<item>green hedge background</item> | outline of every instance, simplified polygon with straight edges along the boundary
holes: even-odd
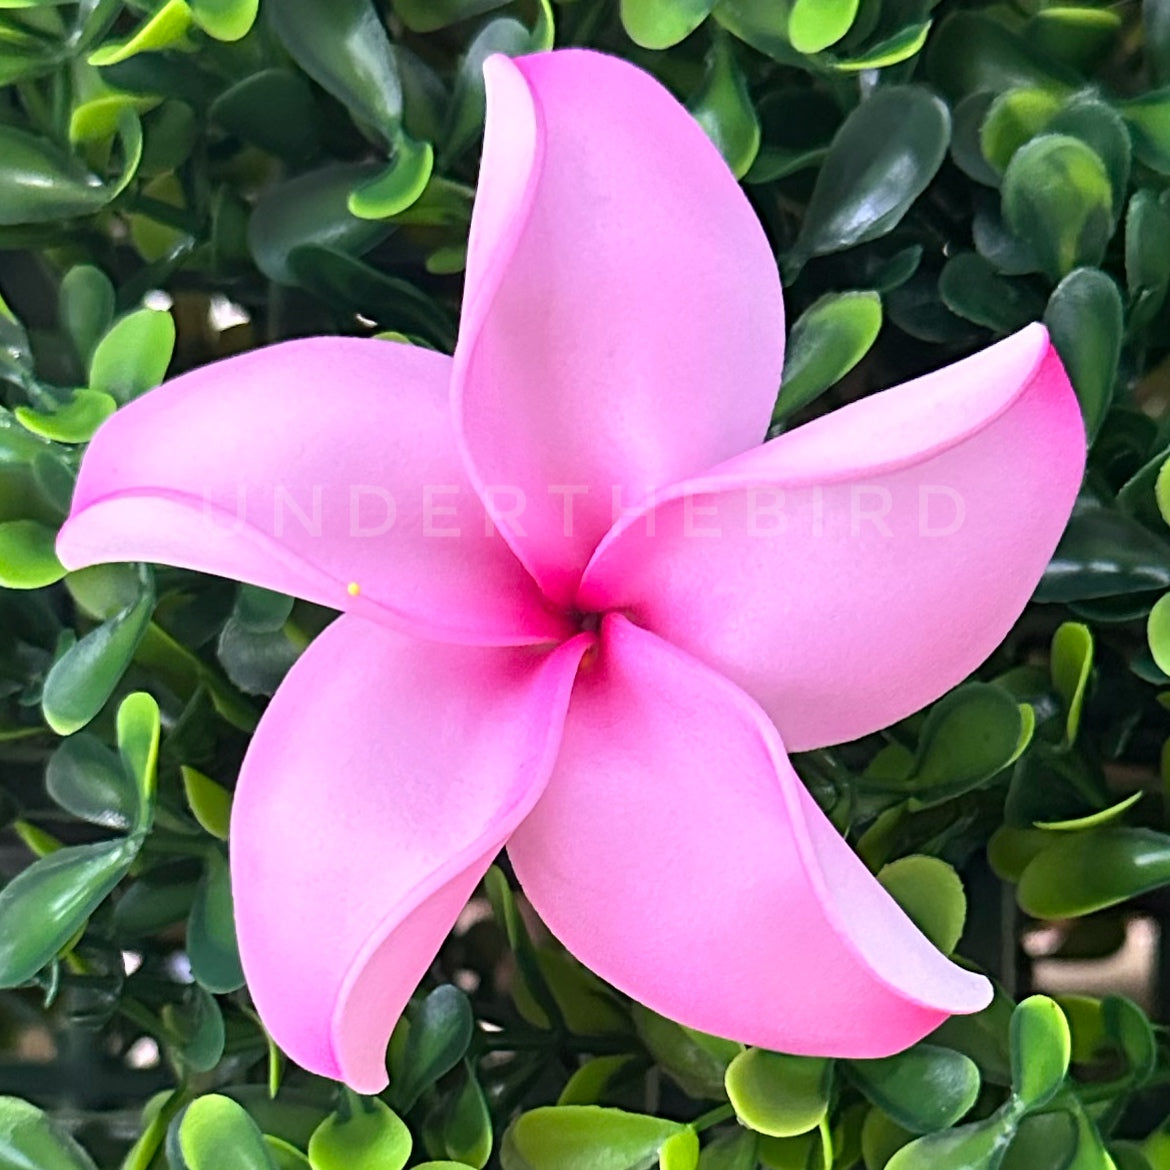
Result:
[[[0,1170],[395,1170],[424,1163],[523,1170],[849,1170],[1165,1170],[1170,1161],[1170,973],[1160,945],[1170,882],[1170,363],[1170,1],[969,3],[922,0],[391,0],[0,0],[0,875]],[[452,347],[483,118],[482,59],[556,46],[592,45],[648,68],[689,105],[742,181],[771,238],[785,282],[791,333],[776,429],[958,358],[1038,318],[1047,322],[1080,397],[1092,443],[1085,491],[1033,605],[980,675],[885,734],[794,761],[817,800],[928,934],[998,980],[994,1005],[886,1061],[817,1061],[748,1050],[685,1030],[617,996],[556,947],[514,893],[506,867],[492,871],[390,1045],[391,1089],[363,1100],[285,1063],[252,1013],[235,952],[225,842],[234,775],[266,697],[330,615],[303,603],[178,570],[116,565],[64,576],[51,551],[86,440],[113,408],[175,373],[263,343],[305,334],[390,332],[442,350]]]

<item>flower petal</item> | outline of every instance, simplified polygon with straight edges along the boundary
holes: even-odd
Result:
[[[560,753],[546,792],[508,845],[509,855],[525,891],[552,932],[591,969],[658,1012],[709,1033],[789,1053],[860,1057],[888,1055],[921,1038],[951,1013],[978,1011],[990,1000],[989,982],[950,963],[908,919],[835,830],[793,773],[775,729],[746,694],[693,658],[615,614],[605,620],[598,663],[583,670],[573,693]]]
[[[911,714],[963,679],[1001,642],[1027,602],[1066,524],[1084,470],[1085,436],[1077,400],[1043,327],[1036,325],[945,369],[840,409],[666,493],[640,517],[629,519],[608,536],[584,576],[578,603],[584,610],[625,609],[639,622],[731,677],[762,705],[792,751],[800,751],[859,737]]]
[[[691,115],[652,77],[627,63],[589,51],[565,50],[518,59],[492,57],[486,64],[488,109],[483,161],[471,232],[464,313],[456,355],[455,400],[473,478],[506,537],[550,597],[568,601],[589,554],[612,522],[616,504],[631,507],[649,491],[710,466],[761,440],[766,428],[783,364],[783,309],[776,265],[760,224],[724,162]]]
[[[197,369],[138,399],[112,417],[99,431],[84,458],[70,516],[58,540],[58,556],[71,569],[110,560],[147,560],[233,577],[398,626],[424,636],[470,642],[522,644],[560,634],[562,624],[547,611],[534,584],[499,535],[490,535],[482,507],[463,470],[449,418],[450,358],[421,348],[370,339],[316,338],[279,344]]]
[[[421,642],[346,614],[327,629],[294,666],[264,715],[245,759],[233,807],[230,841],[236,921],[245,973],[259,1013],[278,1044],[303,1066],[370,1094],[386,1084],[384,1053],[392,1027],[470,894],[509,834],[538,799],[553,764],[577,664],[593,637],[580,636],[548,653],[522,648],[476,648]]]

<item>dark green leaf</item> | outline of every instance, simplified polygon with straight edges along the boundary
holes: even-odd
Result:
[[[68,737],[50,757],[46,771],[46,786],[50,796],[66,810],[83,819],[110,829],[128,830],[138,813],[139,799],[137,785],[127,773],[118,756],[95,737],[85,732]]]
[[[946,105],[923,87],[906,87],[881,88],[851,113],[835,137],[817,179],[791,258],[795,266],[812,256],[833,252],[882,236],[897,225],[937,171],[946,153],[951,124]]]
[[[1097,268],[1080,268],[1068,274],[1053,292],[1044,315],[1045,322],[1079,399],[1090,441],[1096,435],[1110,404],[1116,379],[1124,328],[1122,299],[1116,284]]]
[[[245,984],[235,933],[232,893],[228,866],[217,851],[208,853],[202,878],[197,888],[187,927],[187,946],[193,976],[202,986],[215,993],[225,993],[237,990]]]
[[[474,1026],[471,1008],[466,995],[452,984],[444,984],[428,994],[412,1017],[403,1069],[392,1085],[392,1099],[404,1111],[408,1111],[422,1092],[462,1060],[471,1041]]]
[[[1012,332],[1039,318],[1043,310],[1043,300],[1025,284],[1001,276],[989,261],[977,253],[963,251],[949,258],[940,274],[939,291],[942,300],[951,311],[975,323],[1005,334]]]

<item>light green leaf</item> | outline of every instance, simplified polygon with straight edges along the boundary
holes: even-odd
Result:
[[[54,583],[62,578],[66,571],[55,554],[56,531],[33,520],[13,520],[0,523],[0,586],[12,589],[37,589]]]
[[[504,1135],[500,1156],[502,1170],[648,1170],[657,1164],[662,1146],[686,1127],[676,1122],[619,1110],[590,1106],[540,1107],[522,1115],[509,1128]]]
[[[141,53],[156,52],[183,44],[192,26],[192,12],[185,0],[167,0],[162,6],[150,16],[127,39],[108,43],[89,54],[88,63],[94,66],[110,66],[126,60]]]
[[[226,841],[228,837],[232,799],[231,795],[224,787],[194,768],[185,766],[180,769],[187,801],[199,825],[214,837]]]
[[[795,0],[789,17],[788,36],[794,48],[803,54],[812,54],[820,52],[841,40],[849,31],[857,16],[860,0]]]
[[[1092,674],[1094,651],[1092,633],[1086,625],[1075,622],[1064,622],[1057,630],[1053,638],[1050,653],[1050,669],[1053,683],[1062,700],[1066,714],[1065,742],[1071,744],[1075,741],[1079,727],[1085,694]]]
[[[669,48],[684,39],[704,21],[714,5],[714,0],[621,0],[620,12],[622,24],[631,40],[644,48],[658,50]]]
[[[260,1131],[246,1110],[234,1100],[223,1095],[213,1094],[196,1099],[173,1123],[168,1133],[167,1152],[171,1166],[183,1170],[244,1170],[276,1170]]]
[[[108,394],[95,390],[81,388],[74,391],[70,401],[53,412],[43,412],[19,405],[13,413],[25,428],[43,438],[62,443],[84,443],[90,441],[97,429],[117,408],[117,402]]]
[[[215,39],[226,42],[233,42],[241,39],[253,28],[259,9],[259,0],[190,0],[192,18],[198,26]]]
[[[347,206],[351,214],[360,218],[375,220],[389,218],[403,212],[418,200],[430,179],[433,167],[433,151],[430,143],[417,143],[401,132],[395,140],[393,163],[371,179],[363,180],[349,195]]]
[[[1048,1103],[1063,1085],[1071,1057],[1071,1035],[1067,1019],[1058,1004],[1046,996],[1034,995],[1019,1004],[1012,1015],[1010,1031],[1013,1090],[1029,1109],[1037,1109]]]
[[[831,1062],[819,1058],[792,1056],[751,1047],[736,1057],[728,1066],[725,1076],[725,1087],[740,1123],[759,1133],[775,1137],[790,1137],[810,1131],[821,1123],[828,1110],[831,1070]]]
[[[314,1132],[308,1146],[308,1157],[313,1170],[399,1170],[407,1164],[412,1148],[412,1138],[406,1125],[389,1107],[376,1098],[364,1098],[354,1104],[350,1117],[344,1121],[337,1113],[325,1119]]]
[[[925,935],[945,954],[951,954],[957,945],[966,920],[967,904],[962,883],[954,868],[939,858],[922,855],[908,855],[886,865],[877,873],[878,880]]]
[[[162,383],[173,355],[175,340],[175,324],[170,312],[145,308],[135,311],[120,319],[101,339],[94,350],[89,373],[91,389],[108,394],[121,403],[125,403]]]

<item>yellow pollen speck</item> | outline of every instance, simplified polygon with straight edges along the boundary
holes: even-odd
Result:
[[[347,591],[349,595],[355,597],[359,595],[361,591],[359,583],[355,582],[350,582],[347,586]]]

